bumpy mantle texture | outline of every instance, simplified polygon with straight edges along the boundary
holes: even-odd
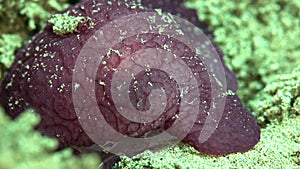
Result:
[[[82,47],[90,36],[98,29],[107,23],[120,17],[145,11],[157,11],[152,8],[160,8],[164,12],[169,12],[180,17],[185,18],[203,30],[205,25],[198,21],[195,11],[184,8],[181,1],[161,1],[165,3],[153,2],[149,0],[143,0],[140,4],[123,0],[117,1],[92,0],[83,2],[66,10],[68,16],[79,17],[78,24],[75,30],[68,30],[59,35],[52,23],[48,23],[44,30],[35,36],[29,44],[17,53],[16,58],[0,89],[1,95],[0,103],[9,115],[15,118],[27,108],[34,108],[40,115],[42,119],[37,128],[42,134],[57,138],[60,143],[60,148],[69,146],[86,147],[95,144],[83,130],[76,115],[72,99],[72,75],[75,63]],[[129,38],[115,46],[113,51],[109,57],[104,57],[106,68],[100,66],[96,78],[96,83],[101,82],[96,88],[97,103],[103,113],[106,120],[118,131],[129,136],[143,136],[153,130],[165,130],[171,126],[178,111],[178,103],[180,99],[180,92],[176,87],[176,82],[169,78],[164,72],[154,69],[150,70],[150,76],[146,76],[147,72],[141,72],[134,78],[139,82],[136,89],[131,88],[130,100],[133,105],[137,105],[139,100],[143,100],[141,106],[136,108],[142,110],[148,110],[147,96],[152,89],[164,87],[168,100],[166,110],[160,117],[160,121],[156,121],[149,123],[143,123],[131,122],[119,114],[111,97],[110,84],[115,69],[122,62],[122,58],[129,56],[139,50],[150,48],[163,48],[167,44],[190,68],[194,72],[198,83],[204,85],[198,86],[201,94],[200,102],[205,104],[200,104],[196,122],[182,141],[194,147],[201,152],[216,155],[247,151],[254,147],[260,138],[260,129],[251,113],[243,107],[239,98],[234,94],[237,89],[237,81],[234,74],[224,65],[221,51],[217,50],[224,67],[228,89],[233,92],[222,97],[226,97],[224,112],[216,129],[209,139],[203,143],[197,142],[203,125],[203,120],[207,116],[210,103],[210,94],[211,86],[207,73],[201,72],[202,68],[199,59],[192,58],[190,49],[178,41],[152,34],[146,34],[139,37]],[[127,54],[122,57],[118,57],[118,52]],[[210,34],[204,31],[210,38]],[[154,85],[149,86],[149,82]]]

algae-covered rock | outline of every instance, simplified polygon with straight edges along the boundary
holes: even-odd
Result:
[[[97,156],[93,155],[86,155],[79,157],[74,156],[71,149],[65,149],[61,151],[57,152],[55,150],[59,144],[56,140],[41,136],[40,133],[33,130],[34,126],[39,123],[40,119],[34,112],[33,110],[28,110],[13,121],[5,114],[1,107],[0,112],[0,168],[3,169],[70,169],[96,169],[100,162]]]
[[[69,6],[66,2],[68,0],[51,0],[47,1],[39,0],[19,0],[21,1],[11,0],[13,1],[0,0],[0,21],[1,19],[0,28],[0,35],[6,33],[17,33],[21,35],[23,40],[27,39],[34,31],[38,31],[44,27],[47,20],[54,12],[62,10]]]
[[[21,37],[17,34],[2,34],[0,37],[0,62],[6,69],[10,67],[12,64],[14,60],[15,56],[14,57],[15,53],[14,52],[19,49],[22,45],[22,41]]]
[[[21,46],[27,43],[27,40],[36,33],[43,29],[46,24],[46,22],[54,12],[60,11],[68,7],[69,5],[66,0],[51,0],[47,1],[39,0],[19,0],[21,1],[11,0],[13,1],[0,0],[0,63],[0,82],[2,81],[4,74],[10,66],[14,60],[15,56],[14,55]]]
[[[266,84],[266,87],[251,101],[249,103],[251,107],[255,112],[254,113],[258,120],[258,124],[264,125],[271,122],[280,122],[286,118],[292,118],[300,115],[300,67],[293,69],[293,72],[285,74],[274,75],[270,77],[270,83]]]
[[[76,17],[69,14],[71,13],[67,12],[66,13],[60,14],[55,14],[47,21],[52,24],[53,24],[53,26],[52,28],[54,33],[58,35],[62,36],[66,34],[70,34],[78,31],[77,28],[79,23],[83,23],[85,19],[86,21],[87,19],[87,18],[79,16]]]
[[[197,10],[200,20],[205,21],[209,26],[215,37],[215,41],[220,47],[224,53],[227,65],[236,73],[239,80],[239,94],[246,105],[255,97],[257,93],[263,89],[267,84],[272,83],[268,76],[279,74],[292,72],[294,67],[300,65],[300,42],[298,37],[300,37],[300,0],[268,0],[264,1],[238,0],[229,1],[225,0],[208,1],[202,0],[188,0],[186,5]]]
[[[3,34],[1,35],[0,36],[0,82],[2,81],[4,74],[5,70],[9,68],[12,64],[14,60],[15,56],[15,51],[19,49],[21,47],[22,43],[22,41],[20,35],[16,34]]]

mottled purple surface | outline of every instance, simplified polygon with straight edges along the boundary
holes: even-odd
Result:
[[[1,103],[10,116],[16,117],[27,108],[34,107],[41,116],[42,120],[37,129],[46,135],[57,138],[60,143],[60,148],[68,146],[89,146],[94,143],[83,130],[77,118],[72,101],[72,71],[77,57],[86,40],[98,29],[110,21],[120,17],[146,10],[144,9],[127,7],[123,1],[119,4],[114,2],[110,4],[104,1],[95,5],[92,1],[85,1],[81,5],[69,8],[70,15],[79,16],[80,14],[91,18],[91,22],[95,23],[94,28],[90,28],[83,25],[78,25],[78,32],[61,36],[55,34],[52,30],[52,25],[48,24],[43,32],[36,35],[30,44],[18,52],[15,61],[1,87]],[[129,55],[139,50],[150,48],[161,48],[165,44],[169,44],[172,40],[172,51],[181,57],[195,74],[197,81],[204,86],[198,86],[201,96],[200,101],[207,103],[199,105],[199,113],[196,121],[191,130],[182,141],[191,145],[201,152],[212,154],[227,154],[237,152],[244,152],[254,147],[260,138],[260,129],[251,113],[243,107],[239,98],[235,95],[226,96],[226,104],[224,112],[217,128],[210,138],[205,143],[198,143],[198,137],[203,126],[203,120],[207,115],[210,103],[210,91],[213,86],[209,80],[207,72],[203,71],[200,64],[201,60],[196,58],[189,60],[189,56],[194,53],[188,47],[172,38],[162,40],[161,36],[152,34],[145,34],[140,37],[149,40],[145,43],[141,43],[140,39],[133,37],[118,44],[113,48]],[[134,135],[142,136],[152,130],[164,130],[170,127],[174,120],[172,116],[177,115],[180,92],[176,87],[176,82],[169,79],[166,73],[157,69],[151,69],[152,76],[145,76],[145,72],[140,72],[136,78],[139,82],[138,90],[131,89],[130,101],[133,105],[137,105],[138,100],[142,100],[142,106],[135,108],[146,111],[149,106],[147,96],[151,90],[163,87],[168,98],[167,111],[160,117],[164,120],[147,124],[136,124],[137,127],[133,129],[128,126],[134,123],[118,114],[110,95],[109,87],[114,68],[118,66],[122,60],[114,53],[109,57],[104,58],[110,69],[104,74],[104,67],[100,66],[96,78],[96,82],[100,80],[106,84],[105,86],[96,86],[97,102],[107,121],[118,131],[129,136]],[[151,0],[143,0],[142,4],[149,7],[161,7],[164,11],[182,15],[180,16],[187,19],[204,30],[205,26],[197,19],[195,11],[183,7],[180,1],[159,1],[163,3],[150,4]],[[235,92],[237,88],[237,81],[233,73],[224,65],[228,88]],[[145,86],[150,81],[154,86]],[[98,12],[94,12],[98,7],[102,8]],[[218,51],[222,61],[222,53]]]

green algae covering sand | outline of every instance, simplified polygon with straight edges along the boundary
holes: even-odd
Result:
[[[252,168],[259,169],[299,168],[300,160],[299,161],[300,146],[299,142],[300,138],[300,117],[297,118],[285,120],[280,124],[272,124],[262,130],[262,139],[254,149],[245,153],[239,153],[223,156],[212,156],[200,154],[199,152],[192,148],[183,144],[167,149],[155,153],[148,151],[138,155],[132,158],[122,157],[122,161],[115,165],[114,168],[131,169],[133,168],[138,169],[148,168],[149,169],[196,169],[200,168],[207,169],[230,169],[234,168],[239,169],[245,169]],[[281,146],[283,145],[289,145],[287,146]]]

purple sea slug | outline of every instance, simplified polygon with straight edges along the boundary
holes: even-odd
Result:
[[[0,102],[10,116],[14,118],[28,108],[33,108],[38,112],[42,119],[37,128],[42,134],[57,138],[61,148],[69,146],[86,147],[93,145],[93,141],[83,129],[76,114],[72,98],[72,78],[74,66],[80,51],[88,39],[97,30],[111,21],[128,15],[146,11],[157,11],[153,8],[160,8],[164,12],[168,12],[186,19],[204,31],[208,37],[213,38],[205,29],[205,25],[198,20],[195,11],[184,7],[181,0],[177,1],[162,0],[158,1],[142,0],[141,6],[133,1],[120,0],[116,1],[94,0],[87,0],[67,9],[69,15],[89,18],[78,24],[76,31],[62,35],[54,33],[52,24],[48,23],[43,31],[34,36],[31,42],[16,54],[16,59],[5,78],[0,89]],[[95,86],[95,92],[97,103],[107,122],[115,129],[122,134],[134,137],[145,137],[150,131],[164,131],[174,124],[174,118],[178,113],[181,93],[178,89],[178,83],[162,70],[152,68],[147,71],[142,71],[137,74],[129,89],[129,101],[137,110],[146,111],[151,106],[148,97],[151,90],[163,88],[167,98],[167,102],[164,113],[155,121],[144,124],[130,121],[118,113],[117,106],[112,98],[110,89],[114,72],[121,63],[123,59],[140,50],[152,48],[162,48],[166,43],[186,63],[195,75],[197,82],[202,85],[197,88],[202,97],[198,98],[201,104],[194,123],[182,141],[192,146],[201,152],[209,154],[218,155],[247,151],[253,148],[258,142],[260,138],[260,129],[251,113],[243,107],[241,101],[236,94],[237,82],[235,76],[224,64],[221,51],[214,44],[225,71],[227,90],[232,92],[224,96],[219,96],[225,98],[224,112],[212,135],[204,142],[199,142],[198,138],[204,125],[203,121],[207,116],[212,101],[210,92],[217,83],[209,80],[208,74],[204,71],[199,59],[190,56],[194,54],[188,47],[178,40],[154,34],[144,34],[137,37],[131,37],[115,45],[110,55],[103,58],[106,66],[100,65],[97,72],[95,84],[101,83]],[[124,54],[122,58],[118,56],[118,52]],[[141,42],[142,37],[145,41]]]

